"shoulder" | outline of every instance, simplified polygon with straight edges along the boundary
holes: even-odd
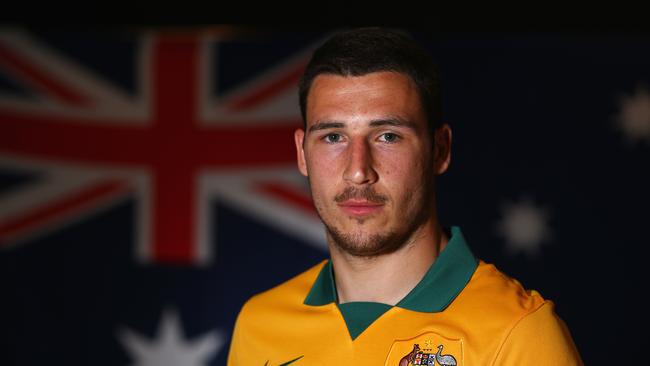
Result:
[[[551,356],[553,364],[568,365],[582,365],[581,360],[566,324],[556,313],[554,302],[543,297],[538,291],[526,288],[517,280],[503,273],[493,265],[480,261],[477,269],[459,298],[462,310],[467,310],[468,305],[474,307],[473,315],[486,327],[493,327],[499,343],[495,364],[504,365],[514,365],[536,363],[541,360],[533,358],[543,355]]]
[[[540,361],[540,354],[547,362],[559,365],[582,365],[582,361],[567,326],[557,315],[554,310],[554,302],[546,301],[542,306],[522,317],[510,330],[497,353],[495,364],[504,365],[515,365],[535,363]]]
[[[306,296],[320,271],[327,261],[325,260],[277,286],[253,296],[246,301],[239,312],[234,327],[229,351],[227,365],[234,365],[243,364],[253,345],[261,343],[273,343],[273,334],[268,329],[282,329],[289,323],[296,320],[296,316],[303,313],[299,310],[305,309],[303,303]],[[261,337],[266,337],[264,342],[258,342]]]
[[[486,310],[489,310],[492,315],[509,319],[514,320],[526,314],[534,311],[545,303],[546,301],[538,291],[531,289],[526,289],[518,280],[507,275],[501,271],[494,265],[480,260],[476,270],[459,296],[459,303],[466,304],[480,302]]]

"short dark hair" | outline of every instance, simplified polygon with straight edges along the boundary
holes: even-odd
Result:
[[[314,52],[299,83],[299,101],[303,122],[306,128],[306,111],[307,97],[314,79],[321,74],[331,74],[345,76],[362,76],[373,72],[388,71],[400,72],[408,76],[415,84],[419,94],[422,106],[426,114],[429,132],[433,135],[436,128],[440,127],[442,118],[439,76],[438,68],[431,56],[414,38],[404,31],[390,28],[372,27],[365,27],[347,30],[335,34],[318,48]]]

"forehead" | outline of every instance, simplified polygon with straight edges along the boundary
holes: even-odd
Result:
[[[324,119],[348,122],[368,120],[390,116],[408,119],[415,123],[426,123],[418,92],[415,84],[410,77],[402,73],[386,71],[372,73],[361,76],[345,76],[329,74],[322,74],[317,76],[312,83],[307,100],[307,121],[308,125]]]

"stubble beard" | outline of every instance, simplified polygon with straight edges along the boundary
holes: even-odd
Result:
[[[406,202],[413,202],[416,206],[408,210],[402,219],[408,225],[402,230],[394,227],[382,232],[367,233],[361,228],[352,232],[345,232],[323,218],[318,206],[317,212],[327,231],[329,241],[336,246],[339,250],[352,256],[369,258],[392,253],[411,242],[416,231],[430,218],[433,208],[434,180],[432,174],[425,178],[421,189],[410,192],[406,198]],[[353,189],[351,194],[349,190],[340,195],[347,198],[351,196],[368,198],[378,197],[370,187],[362,189]],[[357,219],[357,223],[360,227],[368,219]]]

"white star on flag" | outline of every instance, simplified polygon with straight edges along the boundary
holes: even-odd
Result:
[[[125,327],[118,330],[117,337],[128,351],[136,366],[196,366],[205,365],[222,347],[224,343],[224,336],[215,330],[189,341],[183,336],[182,326],[178,315],[175,311],[167,309],[163,313],[157,334],[152,340],[146,338]]]
[[[650,93],[646,87],[639,85],[633,95],[623,95],[619,97],[620,110],[618,115],[615,118],[616,125],[624,134],[628,143],[632,145],[638,142],[645,141],[650,143]]]
[[[548,214],[546,209],[536,206],[530,197],[526,197],[518,202],[507,202],[503,203],[501,209],[503,217],[497,225],[497,231],[505,239],[507,251],[512,255],[522,252],[529,256],[538,256],[540,251],[540,247],[542,243],[549,240],[552,236],[551,230],[548,224]]]

